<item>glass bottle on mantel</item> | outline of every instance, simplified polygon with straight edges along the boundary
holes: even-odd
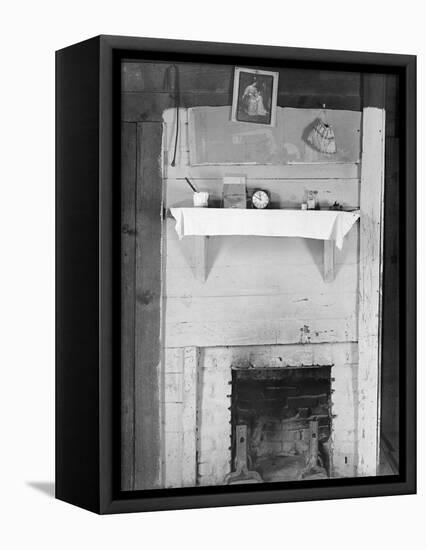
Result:
[[[306,201],[308,210],[313,210],[317,209],[317,191],[312,191],[312,190],[307,192],[307,199]]]

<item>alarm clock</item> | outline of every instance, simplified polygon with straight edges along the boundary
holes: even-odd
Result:
[[[267,207],[269,205],[270,201],[270,197],[268,192],[264,190],[260,189],[256,189],[258,190],[255,190],[252,196],[251,201],[252,207],[258,209],[263,209]]]

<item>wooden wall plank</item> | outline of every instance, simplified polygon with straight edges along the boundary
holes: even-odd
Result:
[[[397,75],[387,74],[389,75],[385,75],[385,97],[386,119],[386,137],[399,137],[399,122],[400,122],[398,114],[399,110],[400,93],[399,76]]]
[[[180,88],[183,91],[203,91],[223,93],[232,93],[232,83],[234,67],[230,65],[188,63],[152,62],[129,61],[122,64],[122,92],[148,92],[175,91],[175,67],[177,68]]]
[[[317,70],[288,68],[271,69],[279,72],[279,92],[303,95],[318,95],[334,91],[342,96],[360,96],[360,73],[352,72]],[[224,92],[232,92],[233,83],[234,65],[187,63],[175,63],[179,73],[180,88],[185,91],[190,90]],[[166,91],[173,88],[173,73],[170,74],[171,78],[166,78],[166,74],[172,65],[170,62],[151,62],[129,61],[122,64],[122,91],[127,92],[158,91]]]
[[[266,321],[270,320],[296,318],[305,319],[312,318],[317,320],[347,318],[357,309],[358,292],[332,292],[320,294],[313,289],[306,289],[304,293],[297,294],[291,293],[263,295],[259,294],[250,296],[246,295],[234,296],[193,296],[173,298],[168,297],[167,304],[167,323],[173,324],[180,322],[199,323],[222,322],[236,322],[243,319],[248,320],[253,319]]]
[[[165,345],[169,347],[190,346],[204,347],[225,345],[229,346],[291,344],[300,343],[319,343],[328,342],[332,343],[357,341],[358,337],[357,316],[355,312],[351,317],[344,318],[324,319],[302,318],[283,319],[268,321],[249,320],[245,319],[237,321],[222,322],[214,321],[202,323],[196,322],[185,322],[169,323],[166,328]]]
[[[135,268],[136,220],[135,211],[136,181],[136,124],[130,123],[122,123],[121,143],[122,155],[121,190],[121,489],[131,491],[134,487],[134,444],[135,440],[134,423],[135,342],[135,319],[134,315],[135,291]]]
[[[237,367],[246,367],[250,365],[257,368],[266,368],[290,366],[315,365],[341,365],[358,364],[358,346],[356,342],[347,342],[345,343],[306,343],[302,345],[300,343],[288,345],[262,346],[220,347],[208,347],[203,350],[200,368],[206,367],[219,369],[225,364]]]
[[[258,296],[261,288],[261,296],[293,295],[295,300],[308,300],[314,291],[317,295],[338,295],[339,293],[351,295],[358,293],[358,268],[356,264],[340,264],[336,263],[335,276],[332,282],[326,283],[323,278],[320,267],[314,263],[302,265],[293,265],[284,261],[280,262],[274,270],[255,262],[251,265],[239,265],[211,266],[206,281],[202,283],[195,279],[191,266],[171,267],[167,272],[166,278],[167,298],[210,297],[237,296]],[[285,271],[286,277],[279,276]]]
[[[160,348],[161,290],[161,242],[162,220],[162,182],[160,168],[160,158],[162,139],[162,125],[157,123],[142,123],[137,126],[137,154],[136,238],[135,329],[136,336],[135,345],[135,489],[159,488],[160,484],[160,411],[159,388],[160,364],[161,359]]]
[[[207,284],[217,268],[233,267],[249,269],[252,265],[259,275],[263,265],[264,277],[272,281],[273,273],[268,273],[272,270],[277,270],[276,278],[283,277],[286,266],[300,266],[300,276],[306,280],[303,273],[304,265],[309,270],[309,274],[313,274],[313,268],[317,267],[318,273],[322,275],[323,259],[323,244],[321,240],[290,237],[213,236],[209,238],[208,273]],[[194,237],[188,236],[179,241],[175,229],[175,222],[170,218],[167,223],[168,230],[167,235],[168,244],[167,255],[168,268],[182,268],[188,265],[192,268],[195,264],[193,241]],[[358,264],[358,248],[359,226],[357,222],[345,237],[343,248],[335,251],[335,261],[337,265],[350,264]],[[245,277],[238,283],[244,289]],[[298,282],[289,281],[289,286]],[[246,276],[250,282],[251,273]]]
[[[386,76],[384,74],[374,73],[367,73],[362,75],[363,99],[363,108],[374,107],[381,109],[385,107],[386,90],[385,89],[385,80]]]
[[[170,166],[170,151],[168,155],[169,163],[165,168],[165,175],[169,180],[178,179],[183,180],[187,176],[207,181],[210,180],[220,180],[226,175],[246,175],[247,181],[268,180],[314,180],[318,181],[325,180],[359,180],[360,174],[360,167],[359,163],[340,163],[300,164],[296,163],[277,166],[271,165],[209,165],[199,166],[177,165],[174,167]]]
[[[361,210],[360,231],[359,337],[358,412],[358,476],[376,475],[378,455],[379,417],[380,340],[381,336],[382,246],[382,231],[384,171],[385,114],[383,109],[367,107],[363,113],[363,154],[361,176],[360,209]]]
[[[360,111],[361,107],[361,100],[359,95],[345,95],[338,93],[332,93],[328,92],[315,94],[316,95],[307,93],[303,94],[295,94],[291,93],[279,92],[278,94],[277,103],[279,107],[288,107],[304,109],[313,109],[318,108],[318,105],[323,105],[325,104],[328,109]]]
[[[174,93],[170,92],[144,92],[142,93],[128,93],[122,94],[122,113],[121,117],[123,121],[134,122],[148,121],[153,122],[161,122],[165,110],[176,107],[176,97]],[[212,106],[229,106],[232,102],[232,96],[227,93],[205,92],[194,92],[190,91],[180,93],[179,106],[184,107],[203,106],[207,105]]]
[[[326,104],[329,109],[361,110],[361,75],[355,72],[323,71],[280,68],[279,73],[278,105],[301,108],[318,108],[319,105]],[[151,103],[150,94],[165,94],[158,107],[168,101],[170,106],[174,105],[175,82],[174,77],[174,69],[169,69],[173,64],[166,62],[128,62],[123,64],[122,75],[122,88],[125,100],[130,105],[124,109],[124,120],[134,121],[147,120],[159,120],[155,118],[140,118],[132,96],[138,94],[138,103]],[[234,65],[225,65],[177,63],[182,106],[207,105],[231,105],[232,96]],[[141,109],[145,116],[159,116],[156,108],[150,114],[148,109]],[[209,99],[202,104],[198,99],[194,99],[194,95],[201,98],[208,93]],[[221,103],[217,103],[220,97]]]
[[[172,92],[133,92],[122,94],[122,120],[129,122],[154,121],[161,121],[164,110],[176,107],[176,95]],[[321,105],[325,104],[328,109],[334,109],[359,111],[361,107],[361,99],[357,96],[343,96],[332,94],[324,94],[313,97],[309,95],[304,96],[284,93],[279,93],[277,100],[279,107],[288,107],[304,109],[314,109]],[[232,94],[225,92],[195,91],[184,91],[180,93],[179,104],[182,107],[211,106],[232,106]]]
[[[359,190],[360,184],[359,179],[279,179],[251,178],[246,179],[247,185],[247,196],[251,196],[255,189],[261,188],[266,190],[270,193],[271,201],[271,208],[300,208],[302,202],[306,202],[308,191],[316,191],[317,202],[322,209],[332,206],[336,200],[342,207],[355,209],[359,207]],[[166,199],[165,204],[166,208],[177,206],[192,206],[192,191],[184,179],[166,179],[164,183],[166,191]],[[223,184],[223,179],[203,179],[192,176],[191,180],[199,191],[209,191],[209,207],[220,207],[222,198]]]

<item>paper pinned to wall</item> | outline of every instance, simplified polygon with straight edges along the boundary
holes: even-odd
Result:
[[[324,111],[320,109],[277,108],[277,122],[275,127],[256,126],[256,124],[231,122],[231,107],[198,107],[189,109],[189,148],[191,165],[228,164],[275,164],[306,163],[327,163],[334,162],[351,163],[358,162],[360,157],[361,129],[361,113],[356,111],[328,110],[325,113],[327,123],[331,125],[335,134],[337,150],[335,154],[325,154],[315,150],[306,140],[307,135],[318,118],[324,119]]]

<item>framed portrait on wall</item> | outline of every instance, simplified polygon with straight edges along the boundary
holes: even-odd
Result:
[[[57,52],[57,200],[56,497],[98,513],[108,513],[412,493],[416,491],[415,434],[415,56],[409,56],[101,36]]]
[[[237,122],[247,122],[271,126],[275,126],[276,114],[279,72],[265,71],[266,70],[243,68],[235,67],[232,106],[232,121]]]

